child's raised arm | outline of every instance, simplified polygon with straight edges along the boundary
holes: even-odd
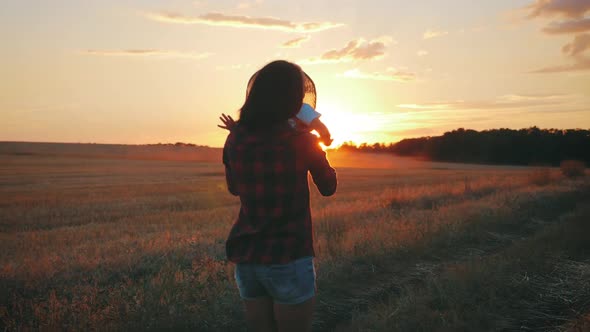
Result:
[[[334,140],[331,138],[331,134],[326,126],[319,118],[315,118],[309,125],[310,129],[316,130],[320,136],[320,141],[326,146],[330,146]]]
[[[231,131],[234,129],[237,123],[235,121],[231,116],[227,115],[226,115],[222,113],[222,116],[220,117],[219,118],[224,125],[218,125],[218,127]]]
[[[325,125],[319,118],[321,114],[317,112],[314,108],[309,105],[304,103],[298,114],[297,113],[296,118],[303,122],[310,130],[316,130],[320,136],[320,139],[323,144],[329,147],[333,141],[331,135],[329,131]]]

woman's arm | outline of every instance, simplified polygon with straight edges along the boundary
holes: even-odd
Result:
[[[313,135],[309,135],[309,149],[308,151],[309,169],[313,179],[320,193],[324,196],[330,196],[335,193],[337,186],[337,182],[336,171],[332,168],[327,159],[325,153],[320,146],[317,138]]]

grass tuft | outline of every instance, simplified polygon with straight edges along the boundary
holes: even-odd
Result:
[[[560,167],[562,174],[569,178],[573,178],[583,176],[585,175],[585,163],[581,161],[573,160],[566,160],[561,162]]]

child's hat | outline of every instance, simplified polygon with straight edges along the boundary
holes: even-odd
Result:
[[[303,103],[310,105],[314,110],[316,107],[316,103],[317,97],[316,92],[315,85],[312,79],[302,70],[304,89],[304,94]],[[252,86],[259,72],[258,71],[252,75],[248,82],[246,96],[248,96],[250,92]]]

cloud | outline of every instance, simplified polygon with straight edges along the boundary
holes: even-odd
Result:
[[[575,37],[573,41],[567,44],[562,47],[562,52],[569,58],[570,62],[569,64],[551,66],[532,71],[529,73],[538,73],[542,74],[567,72],[582,71],[590,70],[590,56],[586,54],[589,49],[590,51],[590,34],[580,34]]]
[[[198,8],[203,7],[207,5],[207,1],[201,0],[195,0],[197,1],[193,1],[193,6]]]
[[[414,112],[427,111],[471,110],[505,110],[524,109],[534,107],[550,106],[566,104],[572,101],[572,96],[563,94],[531,94],[527,95],[523,94],[511,94],[500,96],[492,100],[468,101],[460,100],[454,101],[438,102],[418,104],[400,104],[396,107]]]
[[[561,17],[565,19],[558,21],[553,21],[541,30],[548,34],[565,34],[580,33],[590,31],[590,18],[584,16],[590,11],[590,1],[586,0],[537,0],[523,9],[529,11],[527,18],[532,18],[545,17],[549,18],[556,17]]]
[[[345,73],[341,75],[343,77],[359,79],[366,79],[375,80],[386,81],[407,82],[415,80],[416,74],[411,72],[399,70],[394,68],[388,68],[385,72],[380,72],[364,73],[358,69],[354,69],[346,71]]]
[[[450,32],[446,31],[439,31],[427,30],[427,31],[423,33],[423,39],[430,39],[443,36],[448,34]]]
[[[237,70],[246,69],[252,67],[252,64],[236,64],[232,65],[222,65],[216,66],[216,70],[221,71],[226,71]]]
[[[381,37],[368,41],[362,38],[354,40],[348,42],[346,46],[340,49],[333,49],[326,52],[318,57],[314,57],[301,61],[302,63],[307,64],[328,63],[347,62],[351,62],[365,60],[377,60],[383,58],[386,54],[385,50],[387,45],[394,42],[392,38],[385,36],[386,37]]]
[[[342,26],[345,24],[328,22],[293,22],[281,19],[269,17],[254,17],[238,15],[227,15],[220,13],[209,13],[197,16],[190,16],[169,12],[150,12],[143,15],[148,18],[155,21],[174,24],[200,24],[218,26],[225,26],[239,28],[254,28],[286,31],[293,32],[317,32]]]
[[[413,136],[417,136],[421,137],[426,136],[430,136],[444,132],[444,130],[438,130],[434,128],[422,127],[420,128],[415,128],[403,129],[390,132],[388,133],[393,136],[404,137]]]
[[[527,126],[531,124],[531,120],[536,121],[543,119],[545,123],[555,123],[565,116],[575,119],[587,119],[589,97],[582,94],[556,94],[512,94],[479,100],[462,100],[398,105],[398,109],[391,112],[399,117],[407,127],[429,127],[433,128],[440,127],[449,128],[458,123],[469,123],[472,128],[474,123],[478,123],[481,128],[513,126]]]
[[[572,42],[565,45],[562,49],[563,53],[567,54],[571,56],[576,56],[581,54],[590,49],[590,34],[582,34],[576,36]]]
[[[429,54],[429,52],[424,50],[421,50],[417,52],[417,56],[421,57],[425,56]]]
[[[567,21],[553,22],[548,25],[544,28],[543,27],[543,32],[550,34],[559,34],[578,33],[588,31],[590,31],[590,18],[581,18],[583,19],[569,20]]]
[[[263,2],[263,0],[254,0],[256,1],[249,2],[247,1],[238,3],[237,8],[238,9],[250,9],[258,6],[262,4]]]
[[[580,18],[590,11],[590,2],[587,0],[538,0],[526,7],[530,12],[528,18],[543,17],[554,17],[558,16],[572,18]]]
[[[580,34],[579,33],[590,31],[590,18],[585,16],[590,10],[590,0],[537,0],[524,9],[530,11],[528,18],[547,17],[562,17],[566,19],[559,21],[553,21],[543,28],[543,32],[549,34],[577,34],[573,41],[563,46],[561,51],[569,58],[569,63],[565,64],[546,67],[529,72],[543,74],[569,72],[590,70],[590,56],[584,54],[590,47],[590,34]]]
[[[307,41],[310,40],[310,36],[304,36],[298,38],[292,39],[282,44],[281,47],[286,48],[299,48],[301,45],[302,44]]]
[[[135,49],[115,50],[93,49],[89,49],[81,52],[81,53],[89,55],[103,56],[124,57],[143,57],[166,58],[174,58],[201,59],[206,58],[212,55],[212,53],[201,53],[185,52],[169,50],[149,49]]]
[[[551,66],[539,69],[531,72],[532,73],[538,73],[542,74],[553,73],[569,72],[590,70],[590,57],[584,57],[580,56],[576,57],[573,63],[563,65]]]
[[[399,108],[418,111],[421,110],[432,110],[447,109],[450,107],[451,103],[428,103],[424,104],[398,104],[397,107]]]

